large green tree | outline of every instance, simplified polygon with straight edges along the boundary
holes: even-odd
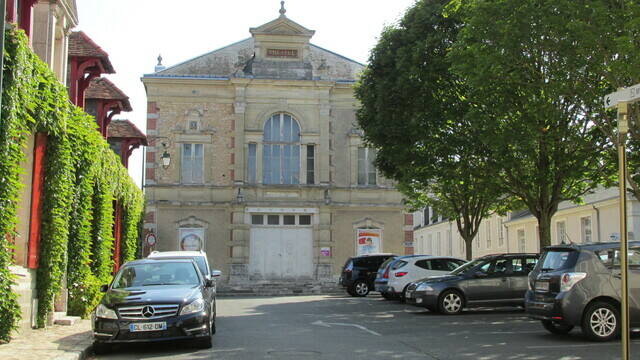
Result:
[[[444,10],[449,1],[437,0],[422,0],[409,9],[397,26],[386,28],[370,56],[369,63],[356,89],[356,95],[362,105],[358,112],[358,121],[365,134],[365,140],[377,150],[376,164],[386,177],[396,180],[400,189],[414,206],[432,205],[442,215],[456,221],[458,229],[466,244],[466,257],[472,259],[472,242],[477,233],[481,220],[503,203],[495,175],[495,164],[490,157],[489,149],[476,140],[482,130],[469,115],[472,106],[466,98],[467,89],[462,80],[449,71],[451,65],[448,55],[461,27],[459,19],[454,16],[444,16]]]
[[[613,60],[621,56],[622,43],[631,41],[625,32],[625,22],[630,20],[625,14],[625,7],[637,7],[636,1],[616,0],[458,0],[451,8],[465,23],[450,55],[454,72],[468,83],[477,119],[488,133],[478,140],[491,149],[492,157],[502,168],[497,173],[506,191],[521,200],[538,220],[540,246],[550,245],[551,219],[562,201],[580,201],[583,195],[608,179],[615,165],[606,158],[612,144],[594,124],[604,113],[602,98],[612,87],[609,77],[614,65]]]

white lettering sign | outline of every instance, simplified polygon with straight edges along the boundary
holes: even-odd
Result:
[[[640,83],[635,85],[622,89],[613,93],[609,94],[604,97],[604,104],[605,108],[610,108],[615,107],[621,102],[632,102],[640,100]]]

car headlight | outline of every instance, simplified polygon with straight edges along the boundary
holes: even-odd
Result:
[[[95,312],[96,317],[100,318],[111,319],[116,319],[118,318],[116,312],[102,304],[99,304],[96,309]]]
[[[180,313],[180,315],[184,315],[194,313],[200,312],[204,311],[205,307],[205,303],[203,299],[197,299],[189,304],[183,307],[183,308]]]
[[[433,291],[433,288],[427,284],[425,283],[421,283],[417,286],[416,291]]]

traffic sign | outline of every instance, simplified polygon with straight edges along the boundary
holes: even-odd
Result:
[[[626,88],[623,88],[613,93],[608,94],[604,98],[604,104],[605,108],[610,108],[615,107],[621,102],[632,102],[640,100],[640,83]]]
[[[156,235],[152,233],[148,233],[146,236],[145,240],[148,246],[153,246],[156,244],[157,240]]]

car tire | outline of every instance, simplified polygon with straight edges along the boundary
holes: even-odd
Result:
[[[441,294],[438,300],[438,309],[440,313],[447,315],[456,315],[461,313],[464,307],[464,300],[462,295],[458,291],[454,290],[447,290]]]
[[[93,345],[93,353],[96,355],[104,355],[109,353],[112,347],[108,344],[96,342],[94,342]]]
[[[354,283],[352,291],[353,292],[352,296],[357,297],[363,297],[367,296],[370,290],[369,286],[365,281],[359,280]]]
[[[574,327],[573,325],[564,324],[555,322],[548,320],[542,320],[541,322],[544,328],[551,333],[559,335],[565,335],[569,333]]]
[[[217,314],[215,301],[212,308],[213,309],[212,312],[213,319],[210,327],[211,329],[211,333],[212,335],[216,333],[216,316]]]
[[[399,296],[400,298],[400,302],[402,303],[406,303],[406,292],[410,284],[407,284],[403,289]]]
[[[616,307],[606,302],[596,301],[587,307],[584,314],[582,324],[582,331],[589,340],[594,341],[602,342],[611,340],[620,334],[620,312]]]

